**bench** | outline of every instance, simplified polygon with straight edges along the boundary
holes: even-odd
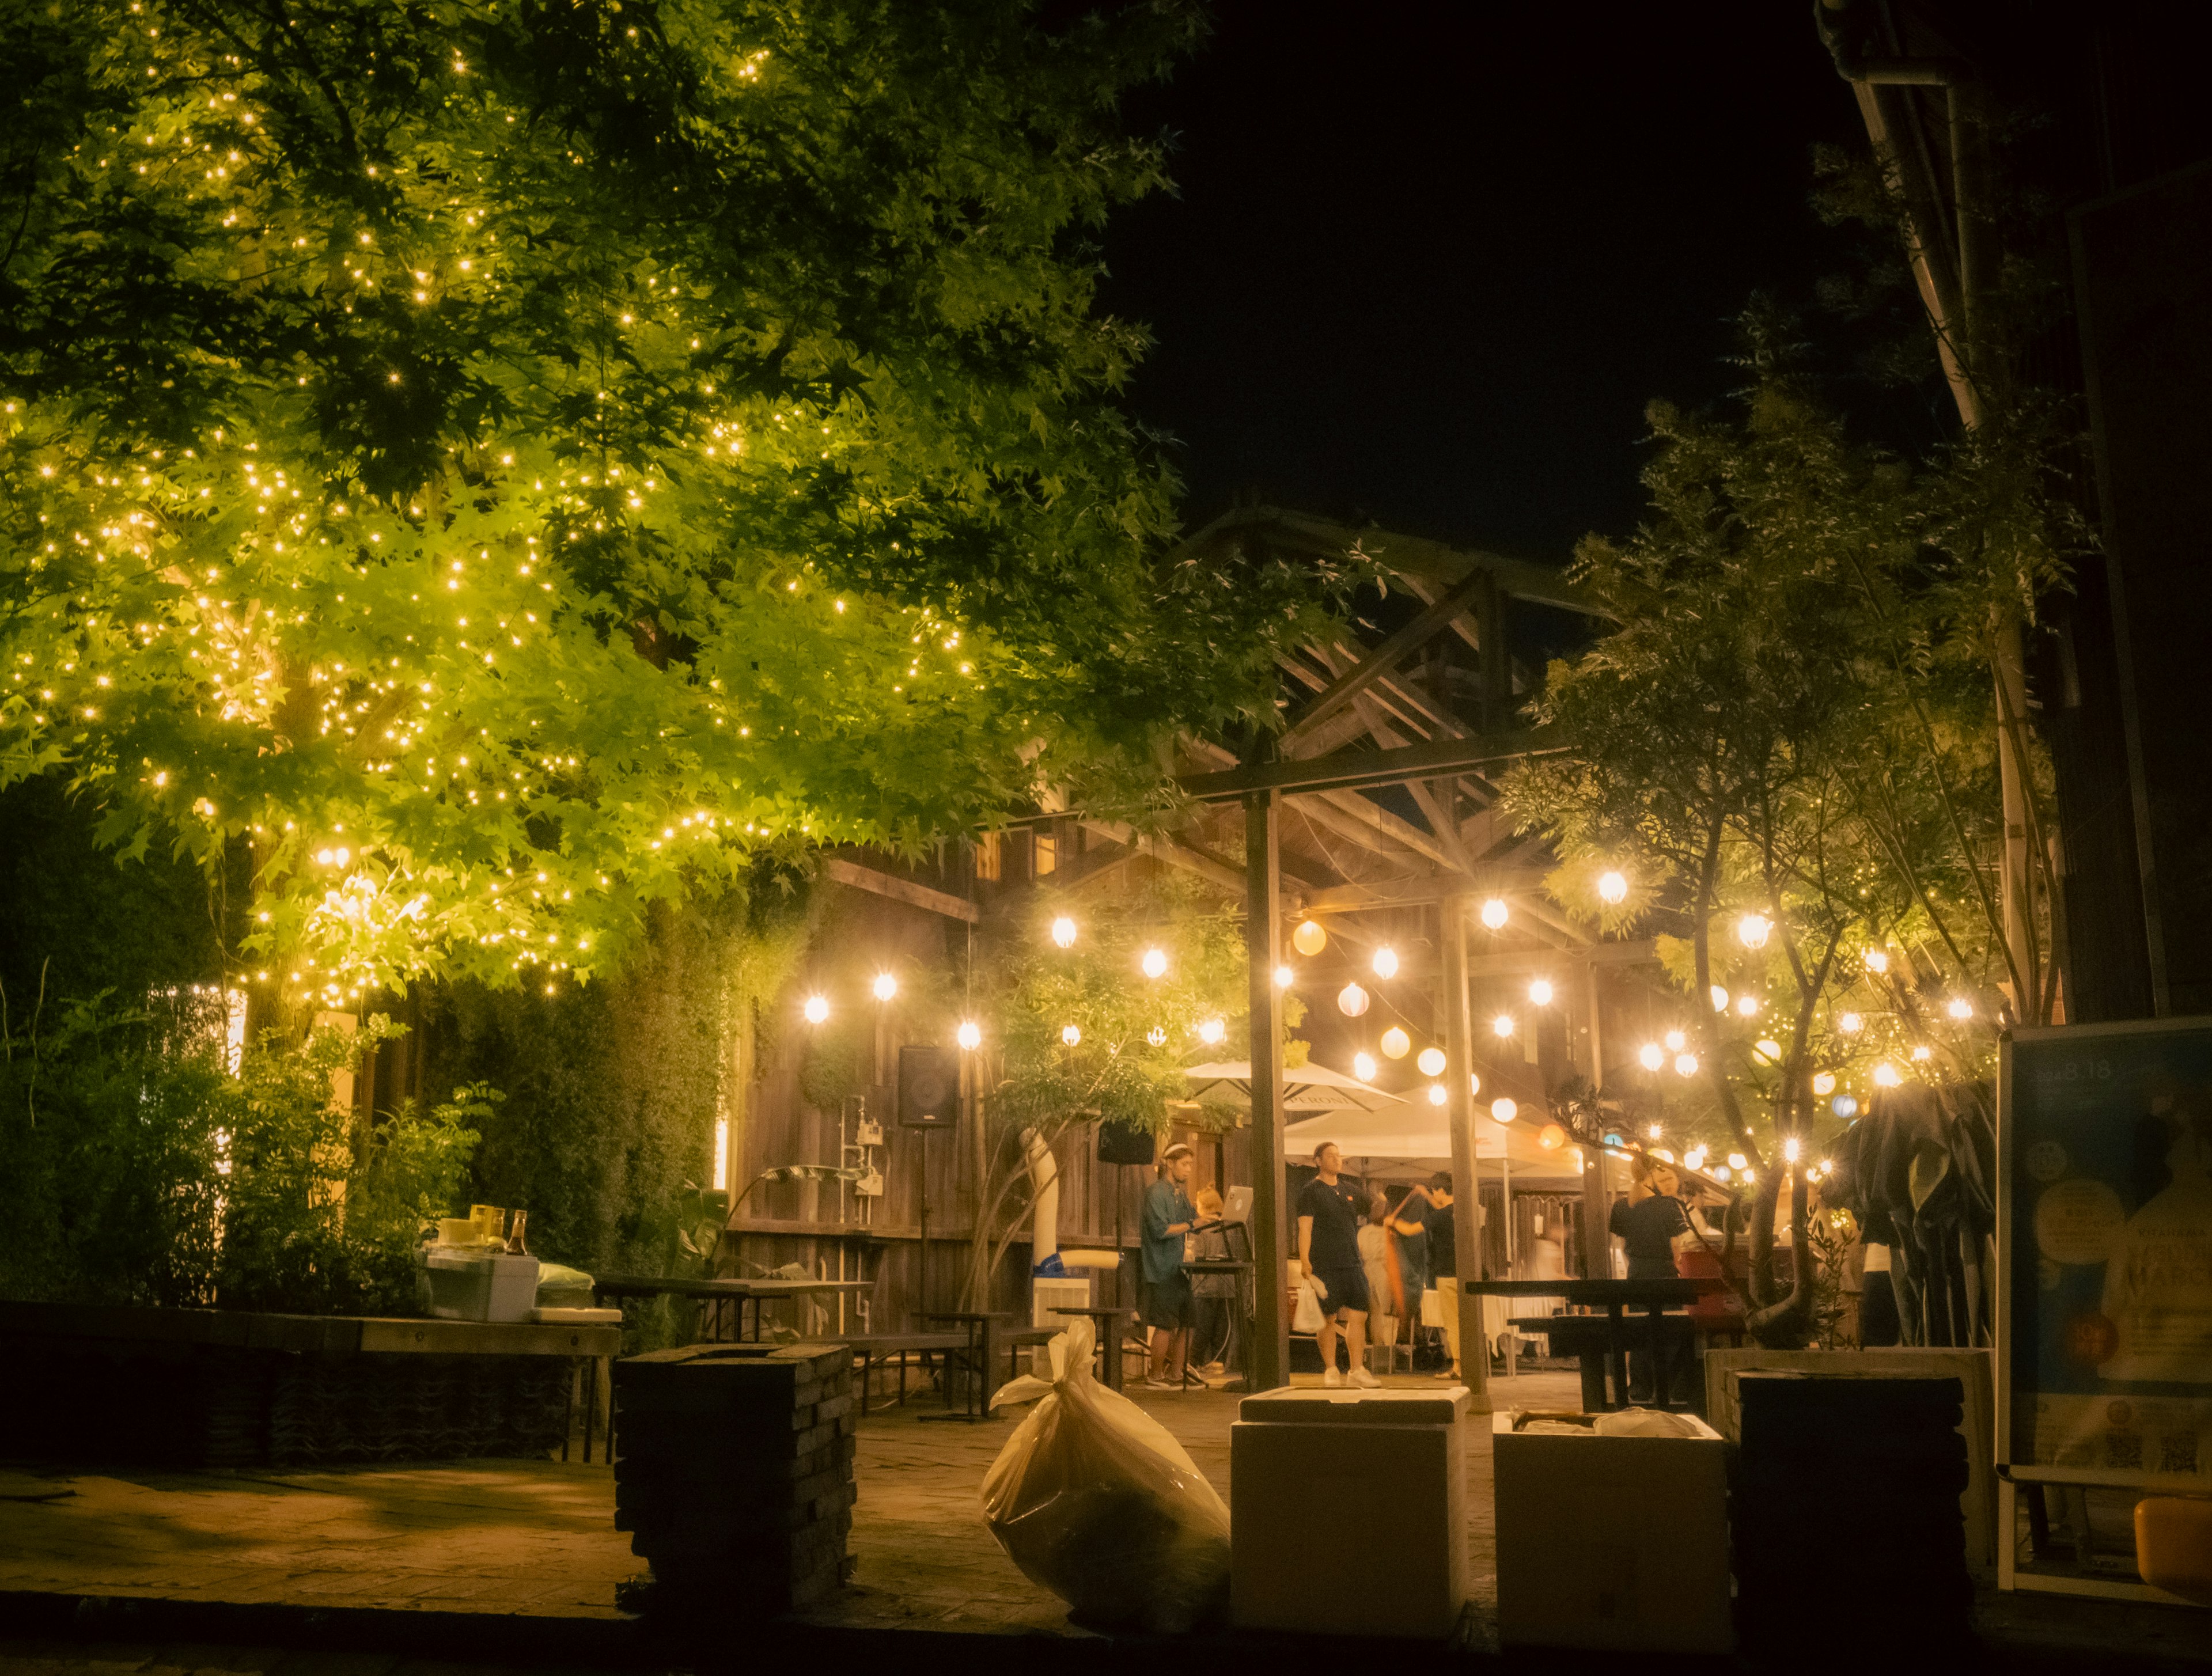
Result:
[[[848,1346],[859,1360],[858,1377],[860,1413],[868,1414],[872,1370],[878,1366],[896,1365],[899,1377],[896,1406],[902,1406],[907,1400],[906,1375],[912,1358],[920,1355],[926,1364],[930,1355],[941,1355],[948,1358],[969,1351],[974,1336],[967,1333],[941,1332],[838,1335],[827,1341]],[[949,1381],[945,1394],[948,1407],[951,1403]]]

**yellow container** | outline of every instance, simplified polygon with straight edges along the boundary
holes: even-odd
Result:
[[[477,1236],[477,1225],[472,1218],[440,1218],[437,1224],[439,1243],[449,1246],[461,1246],[475,1243]]]
[[[2150,1497],[2136,1503],[2134,1513],[2139,1572],[2144,1582],[2199,1604],[2212,1606],[2212,1497]]]
[[[482,1242],[503,1244],[505,1240],[506,1212],[503,1207],[479,1204],[471,1205],[471,1219],[476,1225],[476,1237]]]

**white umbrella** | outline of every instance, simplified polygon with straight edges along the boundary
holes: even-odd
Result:
[[[1403,1099],[1310,1060],[1306,1065],[1283,1072],[1285,1110],[1314,1113],[1351,1109],[1372,1112],[1389,1105],[1404,1104]],[[1248,1060],[1199,1065],[1188,1068],[1185,1074],[1194,1084],[1192,1098],[1197,1103],[1249,1107],[1251,1101],[1251,1066]]]

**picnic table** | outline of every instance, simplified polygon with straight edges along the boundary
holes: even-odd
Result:
[[[811,1296],[867,1293],[874,1289],[873,1280],[797,1279],[777,1277],[751,1278],[690,1277],[651,1277],[611,1274],[598,1276],[593,1282],[594,1302],[663,1296],[683,1297],[713,1306],[716,1331],[707,1337],[744,1340],[745,1305],[752,1305],[752,1340],[762,1338],[765,1303]],[[733,1335],[725,1333],[733,1303],[737,1332]]]
[[[1476,1296],[1565,1297],[1571,1306],[1603,1312],[1600,1315],[1516,1318],[1510,1325],[1551,1336],[1557,1350],[1577,1356],[1581,1369],[1585,1410],[1594,1412],[1626,1406],[1628,1382],[1626,1359],[1633,1332],[1640,1334],[1654,1361],[1656,1402],[1665,1407],[1670,1348],[1688,1342],[1692,1327],[1684,1311],[1701,1296],[1725,1285],[1725,1281],[1678,1278],[1646,1279],[1544,1279],[1462,1281],[1462,1290]],[[1633,1324],[1626,1317],[1631,1309],[1643,1311],[1643,1321]],[[1613,1378],[1613,1396],[1606,1391],[1608,1369]]]

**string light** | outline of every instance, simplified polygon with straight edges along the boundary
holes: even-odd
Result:
[[[1889,964],[1889,957],[1885,950],[1876,948],[1869,948],[1863,955],[1863,962],[1867,970],[1878,975],[1887,973]]]
[[[1863,1028],[1863,1021],[1860,1014],[1854,1011],[1846,1011],[1839,1016],[1837,1027],[1844,1035],[1856,1035]]]
[[[1624,902],[1628,892],[1628,883],[1624,874],[1618,871],[1607,871],[1601,875],[1597,887],[1599,896],[1603,902],[1608,905],[1618,905]]]
[[[1319,954],[1328,945],[1328,934],[1325,928],[1317,921],[1310,919],[1302,922],[1292,933],[1292,944],[1298,952],[1310,957]]]
[[[1683,1155],[1682,1162],[1685,1167],[1693,1171],[1703,1169],[1706,1157],[1706,1151],[1702,1146],[1692,1148]]]
[[[1378,1072],[1379,1067],[1373,1056],[1363,1050],[1356,1053],[1353,1058],[1353,1068],[1355,1076],[1363,1083],[1371,1082]]]
[[[1218,1046],[1225,1039],[1226,1029],[1224,1021],[1219,1018],[1211,1018],[1200,1024],[1197,1033],[1201,1041],[1208,1046]]]
[[[889,971],[883,971],[875,975],[872,987],[874,997],[879,1002],[888,1002],[896,996],[900,986],[896,976]]]
[[[1431,1046],[1422,1050],[1417,1057],[1417,1066],[1423,1074],[1433,1078],[1442,1075],[1447,1066],[1447,1057],[1441,1048]]]
[[[1770,1063],[1778,1062],[1782,1051],[1779,1043],[1771,1039],[1762,1038],[1754,1043],[1754,1051],[1759,1057]]]
[[[1876,1065],[1872,1073],[1873,1081],[1881,1088],[1895,1088],[1901,1084],[1902,1076],[1895,1066],[1888,1061],[1884,1061]]]
[[[1146,977],[1156,981],[1164,975],[1168,966],[1168,957],[1165,951],[1155,946],[1146,950],[1141,959],[1141,969]]]
[[[1740,1017],[1749,1018],[1755,1016],[1759,1010],[1761,1003],[1757,996],[1751,994],[1744,994],[1735,998],[1735,1009]]]
[[[1484,902],[1480,910],[1480,919],[1483,925],[1492,932],[1502,930],[1508,922],[1509,912],[1507,904],[1503,898],[1492,897]]]
[[[1832,1093],[1837,1084],[1837,1079],[1832,1072],[1822,1072],[1814,1075],[1811,1085],[1815,1095],[1824,1097]]]
[[[1411,1039],[1407,1032],[1399,1026],[1394,1025],[1384,1031],[1380,1040],[1380,1044],[1384,1054],[1392,1060],[1401,1059],[1411,1050]]]
[[[1540,977],[1534,980],[1528,985],[1527,993],[1531,1004],[1540,1007],[1548,1005],[1552,1003],[1554,993],[1553,984],[1547,979]]]
[[[1713,985],[1709,991],[1709,997],[1714,1011],[1717,1013],[1725,1012],[1729,1008],[1730,999],[1729,991],[1723,986]]]
[[[1732,1170],[1741,1171],[1747,1167],[1747,1160],[1745,1154],[1733,1151],[1728,1155],[1728,1165]]]
[[[818,1025],[826,1021],[830,1015],[830,1003],[825,996],[817,993],[809,996],[804,1004],[803,1013],[807,1023]]]
[[[1947,1011],[1953,1019],[1962,1022],[1971,1019],[1974,1015],[1973,1003],[1963,997],[1955,997],[1948,1004]]]
[[[1275,986],[1279,989],[1287,989],[1293,986],[1296,975],[1292,968],[1287,965],[1279,965],[1274,969],[1273,978]]]
[[[1370,998],[1367,992],[1356,982],[1348,982],[1338,994],[1337,1004],[1341,1012],[1346,1017],[1358,1017],[1364,1015],[1370,1005]]]
[[[1678,1075],[1686,1078],[1696,1075],[1699,1068],[1699,1060],[1694,1053],[1684,1052],[1675,1056],[1674,1067]]]
[[[1764,947],[1768,941],[1772,927],[1772,921],[1765,915],[1755,911],[1744,914],[1737,921],[1735,933],[1739,940],[1747,949],[1756,950]]]
[[[958,1047],[965,1051],[973,1051],[980,1047],[981,1037],[981,1026],[971,1021],[963,1021],[957,1029],[956,1038]]]
[[[1492,1019],[1493,1034],[1500,1039],[1509,1038],[1515,1033],[1516,1023],[1510,1013],[1500,1013]]]
[[[1665,1055],[1658,1043],[1646,1043],[1638,1051],[1638,1061],[1647,1072],[1656,1072],[1663,1066]]]
[[[1448,1090],[1443,1084],[1431,1083],[1427,1089],[1427,1099],[1432,1106],[1442,1107],[1447,1104],[1449,1101]]]
[[[1399,969],[1399,957],[1394,949],[1386,944],[1376,949],[1371,957],[1371,966],[1376,976],[1385,981],[1395,978]]]
[[[1665,1048],[1670,1052],[1680,1052],[1686,1047],[1686,1032],[1678,1029],[1667,1031],[1662,1039]]]
[[[1509,1097],[1501,1096],[1491,1102],[1491,1114],[1493,1120],[1500,1123],[1514,1121],[1518,1113],[1517,1102]]]
[[[1055,917],[1051,923],[1050,934],[1054,944],[1064,950],[1072,947],[1077,940],[1078,933],[1077,924],[1072,917],[1063,914]]]
[[[1060,1034],[1062,1044],[1071,1048],[1079,1046],[1083,1039],[1083,1032],[1079,1027],[1073,1023],[1063,1026]]]

